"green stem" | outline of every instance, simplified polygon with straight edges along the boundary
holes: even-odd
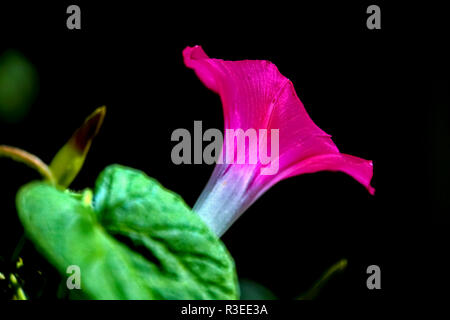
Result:
[[[324,272],[318,281],[305,293],[301,295],[298,299],[299,300],[311,300],[315,298],[319,293],[321,289],[334,275],[343,271],[344,271],[347,266],[348,262],[346,259],[341,259],[341,260],[334,264]]]
[[[31,168],[39,172],[42,177],[49,181],[53,184],[55,184],[55,179],[51,171],[47,165],[40,159],[36,156],[18,148],[13,147],[4,145],[0,145],[0,157],[6,157],[18,162],[24,163]]]
[[[26,237],[24,233],[23,232],[17,244],[11,257],[11,263],[15,264],[19,257],[19,255],[26,241]]]

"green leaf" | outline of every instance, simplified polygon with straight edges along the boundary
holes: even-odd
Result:
[[[17,200],[18,213],[27,233],[37,247],[61,273],[65,280],[67,267],[71,265],[79,265],[81,272],[81,292],[84,297],[98,299],[238,299],[238,286],[233,260],[222,243],[178,195],[162,187],[158,182],[139,171],[116,165],[105,169],[97,181],[92,205],[81,199],[87,199],[57,189],[43,182],[34,182],[20,189]]]
[[[83,165],[90,148],[93,140],[97,135],[103,123],[106,112],[106,106],[98,108],[88,117],[85,120],[81,127],[76,130],[68,141],[58,152],[53,159],[50,165],[50,169],[58,185],[64,188],[67,188],[77,176]]]

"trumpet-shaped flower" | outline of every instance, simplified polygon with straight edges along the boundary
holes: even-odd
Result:
[[[272,162],[277,161],[277,174],[263,174],[261,169],[266,168],[272,164],[259,160],[255,163],[234,164],[227,162],[217,164],[209,181],[193,208],[218,236],[222,235],[229,227],[250,205],[272,186],[279,181],[293,176],[321,171],[341,171],[351,176],[365,187],[373,195],[374,189],[370,184],[373,173],[372,161],[341,153],[332,141],[331,137],[317,126],[308,115],[302,103],[296,94],[292,82],[281,74],[275,65],[268,61],[258,60],[228,61],[209,58],[200,46],[184,48],[183,55],[185,65],[194,70],[205,86],[219,95],[223,104],[224,124],[225,129],[243,130],[252,129],[258,130],[264,129],[268,132],[276,131],[278,144],[274,147],[259,140],[257,148],[266,148],[267,154],[272,152]],[[231,143],[227,136],[229,130],[225,130],[225,136],[221,155],[237,152],[236,145]]]

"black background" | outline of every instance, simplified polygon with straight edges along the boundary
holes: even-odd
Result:
[[[30,4],[24,3],[0,9],[0,51],[11,47],[20,51],[38,68],[41,89],[31,111],[20,124],[10,125],[0,122],[0,143],[20,147],[39,156],[48,163],[88,114],[101,105],[108,106],[107,116],[83,169],[71,188],[92,187],[96,177],[106,165],[118,163],[140,169],[181,195],[192,207],[214,168],[207,165],[173,165],[170,158],[172,131],[178,128],[193,130],[193,120],[203,120],[203,129],[223,127],[222,109],[219,97],[203,86],[192,71],[184,66],[181,53],[186,46],[200,44],[209,56],[228,60],[257,59],[271,60],[292,81],[309,114],[316,124],[329,134],[342,152],[373,160],[375,196],[370,196],[364,188],[345,174],[324,172],[296,177],[278,183],[257,201],[224,235],[223,240],[236,261],[239,276],[261,282],[281,298],[291,299],[308,289],[327,267],[344,257],[350,261],[347,270],[328,284],[319,297],[327,299],[374,299],[400,297],[406,294],[424,295],[418,284],[434,284],[446,273],[435,242],[430,242],[437,234],[442,244],[449,205],[447,198],[449,172],[443,159],[448,158],[448,85],[435,76],[442,72],[444,53],[438,48],[445,34],[431,17],[439,9],[409,4],[396,6],[381,2],[382,30],[367,30],[366,25],[368,3],[334,3],[256,4],[248,5],[228,3],[148,5],[128,1],[120,3],[73,1],[81,6],[82,30],[66,30],[67,2]],[[22,231],[14,210],[14,198],[17,187],[38,176],[28,169],[0,158],[1,219],[0,226],[1,256],[8,257],[19,239]],[[366,287],[366,267],[372,264],[380,265],[382,273],[382,289],[369,291]],[[32,255],[32,244],[27,244],[24,259]]]

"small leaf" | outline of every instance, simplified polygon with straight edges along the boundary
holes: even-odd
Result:
[[[64,188],[68,187],[78,174],[82,167],[93,140],[98,133],[104,119],[106,112],[106,107],[103,106],[97,109],[86,119],[81,127],[77,129],[69,140],[60,150],[53,159],[50,165],[50,169],[57,181],[58,185]]]
[[[19,215],[28,235],[40,250],[66,279],[67,266],[78,265],[81,271],[81,296],[96,299],[236,299],[238,295],[237,281],[233,260],[221,242],[183,201],[180,196],[162,187],[159,183],[137,170],[114,165],[104,170],[97,181],[93,206],[67,192],[61,191],[43,182],[34,182],[24,187],[19,191],[17,203]]]

